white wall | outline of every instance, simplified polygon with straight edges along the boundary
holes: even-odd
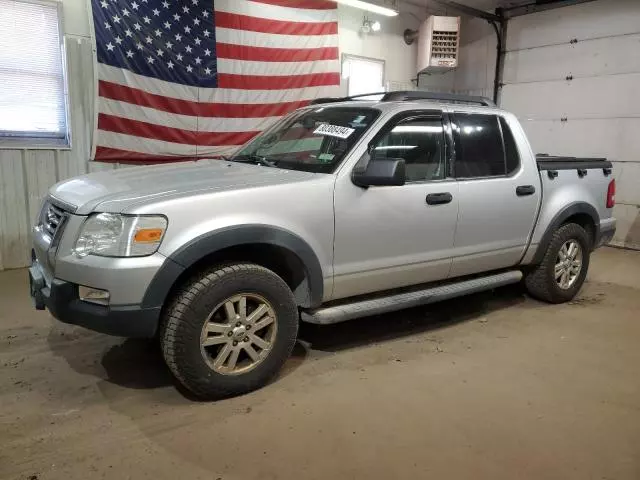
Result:
[[[599,0],[582,4],[514,18],[508,24],[505,65],[500,106],[517,114],[529,137],[535,152],[581,156],[604,156],[613,161],[618,190],[617,203],[614,214],[618,219],[618,229],[613,244],[640,249],[640,134],[640,41],[640,0]],[[462,25],[461,40],[462,47],[460,68],[441,77],[422,78],[421,87],[439,90],[492,96],[496,41],[494,31],[486,22],[479,20],[465,20]],[[573,80],[567,81],[566,76],[573,76]],[[574,37],[578,43],[569,43]]]
[[[65,40],[67,53],[68,83],[73,148],[69,150],[0,150],[0,270],[28,266],[30,246],[29,232],[43,198],[52,184],[67,178],[89,172],[119,168],[118,165],[89,162],[93,121],[94,89],[92,43],[87,0],[62,0],[63,6]],[[339,42],[341,52],[381,59],[386,61],[386,80],[408,86],[415,75],[416,49],[403,44],[402,34],[405,28],[417,28],[419,21],[405,12],[424,15],[421,9],[402,5],[403,14],[394,18],[368,16],[382,22],[382,31],[375,35],[362,36],[359,32],[365,12],[340,5],[339,10]],[[341,92],[346,94],[346,81]]]

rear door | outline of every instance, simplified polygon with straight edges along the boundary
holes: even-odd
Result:
[[[454,256],[451,273],[452,277],[509,267],[518,263],[523,254],[535,223],[541,196],[539,176],[534,159],[529,157],[532,152],[520,151],[515,140],[512,128],[520,128],[515,120],[494,114],[470,113],[454,112],[452,124],[456,152],[455,156],[454,173],[458,183],[459,214],[454,242]]]

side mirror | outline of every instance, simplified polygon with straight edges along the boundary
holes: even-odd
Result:
[[[405,164],[404,159],[388,158],[383,160],[369,161],[366,168],[362,170],[354,170],[352,176],[352,180],[355,185],[366,188],[372,186],[401,186],[406,183]]]

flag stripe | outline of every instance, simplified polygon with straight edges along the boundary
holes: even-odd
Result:
[[[223,74],[238,74],[262,76],[301,75],[311,73],[335,73],[340,69],[339,60],[322,60],[311,62],[273,62],[243,61],[227,59],[219,59],[218,64],[218,73]]]
[[[215,23],[216,27],[228,28],[233,29],[285,35],[301,35],[308,36],[338,34],[338,26],[337,22],[297,22],[267,19],[227,13],[225,12],[216,12]]]
[[[319,9],[297,8],[293,5],[295,1],[291,2],[286,6],[277,5],[272,3],[247,1],[248,0],[215,0],[214,3],[216,16],[223,14],[231,14],[261,19],[291,22],[296,23],[325,23],[338,21],[337,8],[331,9]]]
[[[120,117],[133,120],[156,124],[168,127],[186,130],[209,132],[224,132],[257,131],[265,129],[278,120],[278,116],[224,118],[214,117],[200,117],[171,113],[151,108],[110,99],[102,97],[99,102],[99,113]]]
[[[303,49],[270,48],[266,47],[250,47],[242,45],[218,43],[217,48],[217,53],[219,58],[242,60],[270,62],[305,62],[321,60],[334,60],[339,58],[339,52],[337,47],[330,47]]]
[[[315,36],[285,35],[231,29],[221,27],[216,27],[216,39],[220,43],[243,45],[251,47],[260,47],[298,49],[302,46],[306,49],[315,48],[338,47],[339,41],[338,35]]]
[[[95,159],[104,162],[121,162],[138,163],[145,165],[156,163],[195,161],[203,161],[202,157],[196,156],[186,156],[164,155],[151,154],[125,150],[101,146],[97,146]]]
[[[125,134],[101,130],[97,145],[101,147],[112,148],[151,155],[174,156],[178,158],[182,156],[209,155],[228,155],[234,153],[240,146],[202,146],[174,143],[165,140],[147,139],[142,140],[137,136],[133,134]]]
[[[241,145],[245,143],[256,135],[259,131],[221,132],[210,132],[194,131],[177,128],[172,128],[152,123],[128,119],[107,114],[99,113],[98,118],[98,129],[119,133],[133,133],[138,136],[153,139],[169,141],[173,143],[177,143],[201,146],[218,146]]]
[[[325,0],[250,0],[256,3],[268,4],[286,7],[291,7],[303,9],[326,10],[335,10],[337,6],[335,1]]]
[[[224,74],[219,74],[218,83],[221,88],[238,88],[248,90],[285,90],[321,86],[339,85],[341,76],[337,73],[320,73],[318,74],[313,74],[286,76],[263,76]]]
[[[226,118],[254,118],[272,116],[281,116],[308,105],[308,101],[257,104],[227,103],[213,103],[195,102],[167,97],[162,95],[149,93],[143,90],[120,85],[116,83],[99,80],[99,93],[100,97],[119,101],[150,108],[174,114],[185,115],[191,115],[205,118],[209,117]]]
[[[289,102],[306,101],[317,98],[335,96],[336,92],[335,86],[310,87],[302,89],[282,90],[241,90],[236,88],[228,89],[215,89],[188,87],[143,76],[115,67],[99,64],[98,69],[99,78],[102,80],[142,90],[152,94],[196,102],[213,103],[274,104]]]

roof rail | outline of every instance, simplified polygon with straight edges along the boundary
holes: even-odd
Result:
[[[488,98],[484,97],[432,92],[424,91],[394,91],[390,92],[377,92],[357,95],[349,97],[335,98],[336,97],[320,98],[311,101],[311,104],[315,104],[334,103],[353,100],[363,99],[367,97],[371,97],[380,96],[380,102],[397,101],[424,100],[433,100],[445,102],[472,104],[476,104],[489,107],[496,107],[495,103]]]

